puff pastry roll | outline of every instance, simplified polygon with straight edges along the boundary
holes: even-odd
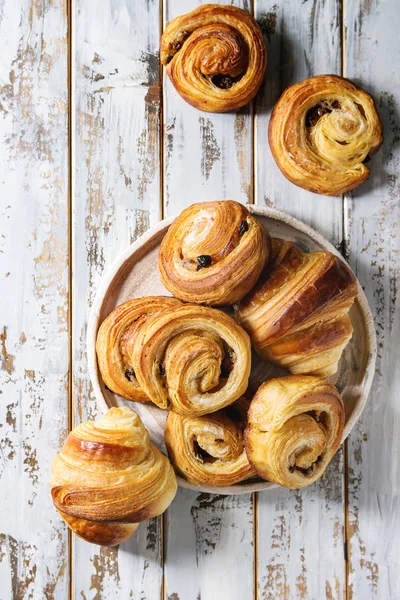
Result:
[[[137,527],[137,523],[163,513],[175,496],[177,485],[175,474],[167,458],[150,443],[149,435],[137,414],[128,407],[110,408],[103,420],[85,422],[73,429],[61,450],[52,461],[51,493],[55,507],[74,532],[88,542],[109,546],[117,545],[130,537]]]
[[[266,48],[261,30],[249,13],[233,6],[213,4],[205,4],[186,14],[173,19],[167,26],[161,38],[160,57],[169,77],[177,91],[185,100],[197,109],[210,112],[221,112],[232,111],[245,105],[254,98],[262,82],[267,62]]]
[[[343,402],[337,389],[328,381],[322,378],[309,376],[291,376],[273,379],[261,385],[251,403],[248,415],[248,426],[245,432],[245,441],[247,454],[251,463],[262,478],[292,489],[296,489],[312,484],[321,476],[340,445],[344,427],[344,411]]]
[[[276,162],[282,172],[291,182],[312,192],[329,195],[339,195],[360,185],[368,178],[370,171],[364,162],[379,149],[383,140],[381,123],[371,96],[348,80],[334,75],[322,75],[310,78],[291,86],[285,90],[275,106],[269,123],[269,143]]]
[[[169,409],[182,415],[201,415],[214,412],[232,403],[245,393],[247,388],[251,362],[251,350],[249,337],[233,318],[219,310],[195,305],[183,305],[150,317],[141,329],[134,345],[131,359],[140,385],[149,398],[160,408]]]
[[[197,485],[220,486],[228,486],[233,485],[255,475],[255,471],[248,461],[244,445],[244,429],[247,423],[247,412],[250,402],[243,396],[233,404],[215,413],[198,417],[183,416],[170,412],[168,416],[165,432],[165,440],[170,458],[176,470],[188,481]]]
[[[159,268],[162,281],[166,288],[175,296],[187,302],[208,304],[218,306],[231,305],[245,296],[255,284],[270,254],[270,237],[264,226],[257,221],[249,212],[246,207],[234,201],[216,201],[194,204],[183,211],[171,225],[161,244],[159,255]]]
[[[253,291],[237,306],[236,317],[249,334],[257,353],[265,360],[287,368],[292,374],[312,374],[326,376],[334,374],[337,370],[339,359],[353,332],[351,322],[347,314],[358,292],[356,278],[344,262],[329,252],[303,253],[294,243],[275,238],[272,242],[272,258]]]
[[[100,327],[97,335],[96,348],[99,368],[104,382],[110,390],[131,401],[140,401],[144,402],[149,400],[138,384],[134,370],[130,362],[131,349],[138,331],[148,317],[169,307],[180,305],[179,301],[173,298],[165,297],[144,297],[130,300],[117,307],[103,322]]]

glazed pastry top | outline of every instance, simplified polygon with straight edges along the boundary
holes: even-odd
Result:
[[[110,313],[102,323],[99,329],[96,342],[96,350],[99,368],[104,382],[110,390],[129,400],[146,402],[150,400],[139,386],[130,359],[133,345],[139,330],[150,316],[165,309],[182,304],[174,298],[152,296],[143,298],[136,298],[123,303]]]
[[[321,75],[304,80],[286,89],[274,107],[269,126],[269,141],[272,153],[279,167],[287,178],[297,185],[314,192],[330,195],[338,195],[359,185],[366,180],[370,172],[364,161],[378,150],[383,140],[381,123],[371,96],[348,80],[335,75]]]
[[[336,372],[341,353],[348,342],[353,331],[350,320],[347,314],[358,292],[357,282],[355,276],[344,262],[330,252],[318,251],[307,253],[303,252],[292,242],[274,238],[272,242],[272,257],[254,289],[236,306],[236,317],[249,334],[252,342],[259,355],[266,360],[286,367],[293,373],[315,374],[327,376]]]
[[[125,407],[115,407],[110,409],[102,420],[83,422],[72,430],[60,452],[55,457],[52,464],[51,492],[54,504],[68,523],[79,528],[79,535],[95,543],[110,545],[120,542],[113,539],[113,527],[106,528],[106,540],[104,525],[134,524],[162,513],[172,500],[175,495],[177,487],[176,478],[168,459],[150,443],[149,435],[138,416],[132,409]],[[123,535],[128,537],[135,529],[116,527],[116,539]]]
[[[169,409],[182,415],[198,416],[216,411],[234,402],[246,391],[251,367],[251,350],[248,336],[232,317],[218,310],[196,305],[184,305],[152,316],[141,330],[133,350],[132,361],[139,382],[142,388],[155,404],[161,408]]]
[[[160,57],[162,64],[166,66],[167,73],[178,92],[185,100],[200,110],[211,112],[224,112],[234,110],[248,103],[256,94],[262,82],[267,62],[265,45],[262,33],[256,22],[247,11],[229,5],[205,4],[186,14],[178,17],[169,22],[161,39]]]
[[[165,439],[171,461],[175,468],[190,482],[198,485],[219,486],[229,486],[249,478],[256,473],[249,463],[244,446],[244,431],[247,421],[247,412],[250,401],[243,397],[226,408],[215,413],[198,417],[182,416],[169,412],[165,433]]]
[[[326,379],[309,376],[292,376],[272,379],[262,384],[251,403],[248,415],[249,424],[245,432],[246,450],[251,463],[261,477],[292,489],[297,489],[311,484],[321,476],[340,445],[344,426],[344,408],[342,399],[336,388]]]
[[[255,284],[265,264],[268,260],[270,251],[270,239],[265,227],[253,217],[245,206],[233,201],[215,201],[195,204],[184,210],[171,225],[161,244],[159,255],[159,267],[162,281],[169,291],[184,301],[214,305],[230,305],[242,298]]]

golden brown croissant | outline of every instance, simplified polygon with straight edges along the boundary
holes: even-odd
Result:
[[[334,75],[321,75],[310,78],[291,86],[285,90],[275,106],[269,123],[269,143],[276,162],[282,172],[291,182],[312,192],[329,195],[341,194],[358,186],[368,178],[370,171],[364,163],[368,156],[376,153],[383,141],[381,123],[371,96],[348,80]]]
[[[97,335],[96,348],[99,368],[104,382],[110,390],[129,400],[146,402],[150,400],[141,389],[136,379],[135,373],[130,362],[131,349],[138,331],[148,317],[169,307],[180,305],[179,300],[167,297],[144,297],[130,300],[117,307],[103,322],[100,327]]]
[[[276,238],[272,240],[272,258],[254,289],[237,307],[236,317],[249,334],[256,351],[263,359],[287,368],[294,374],[311,374],[327,376],[335,373],[343,350],[352,336],[353,327],[347,314],[358,292],[356,278],[344,262],[329,252],[304,253],[293,243]]]
[[[201,415],[214,412],[232,403],[245,393],[247,388],[251,362],[251,350],[249,337],[233,318],[219,310],[195,305],[183,305],[163,312],[149,318],[139,332],[133,348],[131,360],[141,387],[151,400],[159,407],[172,410],[182,415]]]
[[[261,30],[249,13],[233,6],[213,4],[205,4],[186,14],[173,19],[167,26],[161,38],[160,56],[162,64],[167,66],[166,71],[178,93],[189,103],[196,108],[210,112],[226,112],[242,107],[254,98],[262,82],[267,62],[266,48]]]
[[[171,225],[161,244],[159,255],[159,268],[163,284],[175,296],[188,302],[224,306],[233,304],[245,296],[253,287],[269,257],[270,249],[270,237],[266,230],[249,212],[246,207],[234,201],[215,201],[195,204],[184,210]]]
[[[335,386],[325,379],[311,376],[291,376],[273,379],[261,385],[251,403],[248,415],[249,424],[245,432],[245,441],[248,457],[258,474],[263,478],[289,488],[296,489],[312,484],[321,476],[340,445],[344,426],[344,411],[343,402]]]
[[[249,464],[244,445],[244,431],[247,421],[247,412],[250,402],[243,396],[233,404],[217,412],[199,417],[181,416],[172,412],[168,415],[165,433],[165,440],[170,458],[176,470],[189,482],[200,485],[217,486],[229,486],[247,479],[255,474],[253,467]]]
[[[102,420],[83,422],[71,432],[61,450],[53,460],[51,490],[54,505],[74,532],[87,541],[108,546],[116,545],[128,539],[135,530],[139,522],[163,513],[175,496],[177,485],[175,474],[167,458],[150,443],[149,435],[138,416],[132,409],[124,407],[110,409]]]

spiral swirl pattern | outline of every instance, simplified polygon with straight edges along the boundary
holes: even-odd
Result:
[[[145,402],[149,400],[138,384],[134,370],[130,362],[131,348],[141,327],[148,317],[169,307],[180,305],[179,301],[173,298],[165,297],[144,297],[130,300],[120,305],[104,320],[99,329],[96,344],[96,349],[99,368],[104,382],[110,390],[129,400]]]
[[[307,79],[286,89],[274,107],[269,126],[269,141],[272,153],[280,169],[287,178],[297,185],[313,192],[329,195],[338,195],[358,186],[368,178],[370,171],[364,163],[368,156],[377,152],[383,141],[381,123],[371,96],[346,79],[333,75],[322,75]]]
[[[138,416],[132,409],[124,407],[110,409],[102,420],[83,422],[71,432],[61,450],[53,460],[51,490],[54,505],[73,530],[87,541],[103,545],[115,545],[129,538],[139,522],[162,513],[174,498],[177,488],[176,478],[168,459],[150,443],[149,435]]]
[[[198,485],[221,486],[229,486],[249,478],[255,474],[255,470],[250,466],[244,447],[244,431],[247,421],[247,412],[250,402],[243,397],[227,408],[214,413],[198,417],[182,416],[169,412],[165,432],[165,439],[169,456],[176,470],[188,481]]]
[[[232,6],[224,6],[216,4],[205,4],[189,13],[173,19],[167,26],[161,39],[161,61],[166,67],[167,74],[178,92],[185,100],[196,108],[210,112],[224,112],[238,109],[252,100],[256,94],[262,82],[267,62],[266,48],[260,28],[248,12]]]
[[[246,207],[234,201],[215,201],[195,204],[184,210],[171,225],[161,244],[159,255],[159,268],[162,281],[166,288],[175,296],[187,302],[208,304],[218,306],[231,305],[245,296],[255,284],[270,254],[270,238],[266,229],[249,212]]]
[[[251,403],[248,415],[249,424],[245,432],[245,441],[247,454],[251,463],[262,478],[292,489],[296,489],[312,484],[321,476],[340,445],[344,426],[344,408],[342,399],[336,388],[328,381],[322,378],[307,376],[293,376],[273,379],[261,385]]]
[[[198,416],[216,411],[230,404],[239,398],[246,390],[250,373],[251,355],[250,341],[245,331],[237,324],[233,318],[219,310],[193,305],[184,305],[161,313],[149,318],[141,329],[134,345],[131,359],[140,385],[145,392],[156,405],[164,409],[169,409],[182,415]]]

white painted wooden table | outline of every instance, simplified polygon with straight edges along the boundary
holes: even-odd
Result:
[[[251,600],[316,599],[400,600],[400,359],[399,274],[400,13],[398,0],[241,0],[234,3],[253,12],[264,28],[269,54],[266,81],[254,105],[234,114],[216,115],[197,112],[178,96],[159,68],[158,51],[161,29],[168,20],[201,4],[191,0],[72,0],[0,0],[0,218],[1,344],[0,403],[0,600],[19,599]],[[87,372],[85,340],[88,313],[102,273],[122,249],[163,216],[173,215],[192,202],[226,198],[276,206],[311,224],[342,249],[365,287],[375,319],[379,351],[374,387],[362,419],[320,483],[299,492],[277,489],[266,493],[233,497],[213,496],[181,490],[165,516],[143,524],[130,541],[116,549],[100,549],[71,536],[53,509],[48,488],[50,462],[74,423],[98,415]],[[365,185],[345,197],[323,198],[294,187],[279,173],[267,145],[267,126],[272,106],[286,85],[319,73],[343,73],[373,93],[384,124],[385,143],[371,162],[372,176]]]

